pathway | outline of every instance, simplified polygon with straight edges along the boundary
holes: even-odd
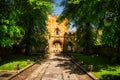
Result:
[[[70,59],[65,57],[58,53],[52,53],[47,61],[44,62],[29,75],[25,80],[93,80],[88,77],[90,76],[88,76],[77,68],[78,67],[74,65],[70,60]]]

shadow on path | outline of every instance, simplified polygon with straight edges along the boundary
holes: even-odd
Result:
[[[60,67],[64,69],[65,71],[66,69],[68,73],[73,74],[79,74],[77,75],[81,74],[79,75],[85,75],[85,73],[81,70],[79,69],[81,68],[77,67],[74,63],[73,64],[70,58],[66,56],[62,53],[55,53],[56,58],[50,59],[54,61],[59,61],[60,63],[55,67]]]

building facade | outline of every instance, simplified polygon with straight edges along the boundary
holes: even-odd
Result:
[[[64,37],[65,33],[68,33],[68,27],[67,23],[68,25],[68,20],[66,19],[61,22],[62,23],[57,23],[56,20],[58,16],[56,16],[48,15],[48,19],[46,23],[47,27],[47,32],[48,30],[47,34],[48,46],[48,52],[62,52],[63,51],[64,41]]]

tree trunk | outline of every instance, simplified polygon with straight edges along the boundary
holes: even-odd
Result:
[[[25,48],[25,54],[28,55],[30,54],[31,46],[31,41],[29,40],[31,40],[30,36],[31,38],[32,29],[29,29],[25,36],[26,37],[25,40],[26,47]]]

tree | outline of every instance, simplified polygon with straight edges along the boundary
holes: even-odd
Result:
[[[101,39],[102,44],[106,44],[113,47],[117,47],[120,46],[120,27],[119,29],[120,23],[119,25],[120,19],[120,11],[119,13],[120,5],[120,0],[91,0],[93,1],[89,0],[65,0],[67,1],[63,1],[62,4],[65,7],[64,10],[58,19],[58,20],[62,20],[64,18],[68,18],[70,22],[74,23],[75,26],[78,27],[77,30],[77,32],[81,33],[80,32],[79,28],[80,29],[84,30],[85,27],[88,28],[89,28],[89,30],[93,29],[92,28],[99,31],[101,29],[103,33]],[[80,38],[79,36],[83,34],[76,34],[78,35],[77,40],[78,38],[77,42],[78,40],[79,42]],[[88,32],[91,32],[89,31],[87,31],[85,30],[88,35],[92,34]],[[89,23],[90,24],[89,26],[84,26],[87,25]],[[90,36],[91,38],[91,39],[95,36]]]
[[[32,46],[36,45],[34,41],[37,39],[39,39],[38,41],[38,43],[40,39],[41,40],[39,36],[40,36],[46,31],[46,25],[45,20],[46,22],[48,12],[52,11],[51,10],[51,1],[49,0],[28,0],[26,1],[22,0],[21,3],[18,2],[20,1],[16,2],[16,6],[20,4],[19,8],[17,8],[19,12],[20,10],[20,19],[17,23],[17,24],[22,26],[23,27],[25,31],[25,35],[23,40],[22,43],[23,44],[25,45],[26,51],[25,53],[28,54],[30,53],[30,50]],[[31,37],[34,36],[35,36],[36,33],[40,35],[35,37]],[[44,37],[40,37],[43,39],[44,39]]]
[[[5,0],[1,0],[0,3],[1,8],[0,9],[0,46],[5,47],[12,46],[13,44],[18,44],[20,39],[22,39],[22,38],[24,34],[24,30],[19,26],[15,24],[17,17],[17,13],[14,11],[12,6],[11,5],[11,1]],[[17,39],[17,43],[16,42]]]
[[[26,50],[26,54],[29,54],[31,46],[36,45],[35,43],[39,42],[41,40],[46,38],[42,37],[39,36],[43,36],[45,31],[46,31],[46,24],[47,14],[52,10],[52,6],[51,4],[52,0],[2,0],[0,1],[0,5],[2,8],[0,10],[0,21],[1,25],[0,26],[0,32],[1,32],[0,36],[0,40],[1,44],[0,45],[5,46],[3,47],[10,46],[11,46],[15,43],[12,41],[16,41],[19,37],[21,41],[20,42],[19,41],[20,45],[25,45]],[[37,33],[39,35],[35,37],[34,37]],[[10,26],[12,27],[9,27]]]

